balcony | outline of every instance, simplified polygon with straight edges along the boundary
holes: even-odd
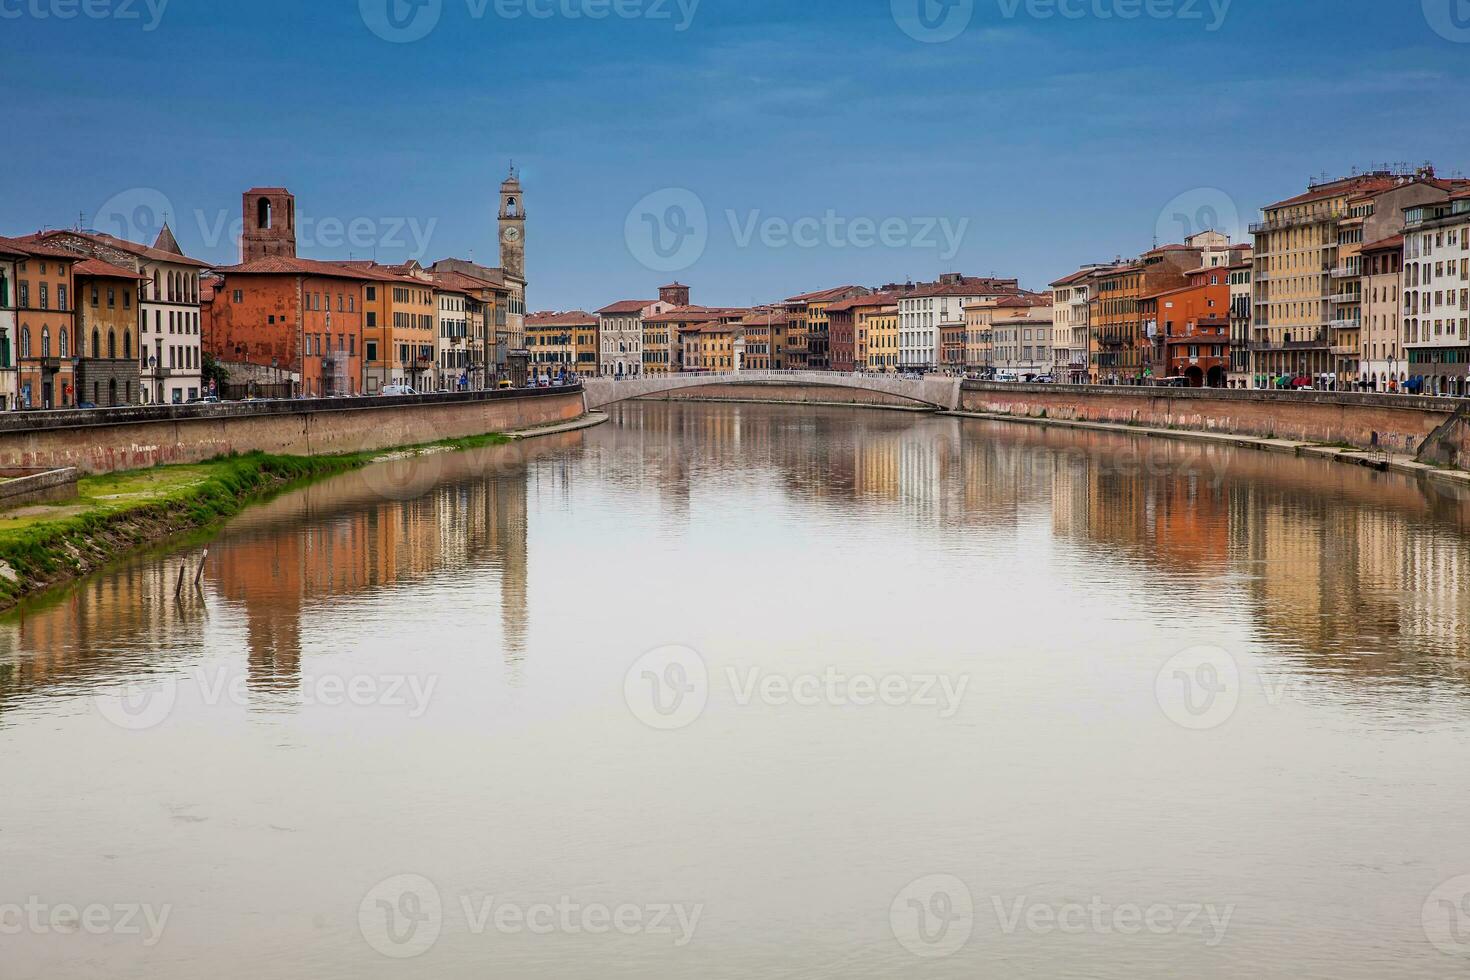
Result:
[[[1334,356],[1351,357],[1355,357],[1359,356],[1359,349],[1355,346],[1334,345],[1329,349]]]
[[[1345,215],[1339,211],[1330,211],[1289,217],[1285,216],[1251,224],[1249,230],[1252,235],[1310,225],[1331,223],[1336,225]],[[1331,246],[1335,248],[1337,243],[1333,242]]]
[[[1359,319],[1335,319],[1329,322],[1329,326],[1335,330],[1361,329],[1363,320]]]
[[[1362,301],[1361,294],[1348,292],[1337,294],[1327,297],[1327,301],[1336,304],[1360,304]]]
[[[1250,350],[1259,352],[1278,351],[1297,351],[1329,348],[1330,344],[1326,332],[1322,331],[1310,339],[1295,339],[1278,343],[1269,341],[1254,341],[1249,344]]]
[[[1329,270],[1328,274],[1331,278],[1336,279],[1356,278],[1361,277],[1362,273],[1361,268],[1350,266],[1340,266]]]

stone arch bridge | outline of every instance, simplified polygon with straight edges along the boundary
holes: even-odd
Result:
[[[769,388],[781,386],[856,390],[875,393],[912,402],[915,406],[951,411],[960,406],[960,379],[940,377],[915,378],[896,375],[849,374],[820,371],[742,371],[725,373],[654,375],[625,379],[599,377],[583,379],[587,409],[597,410],[620,401],[661,394],[672,391],[713,386],[749,385]]]

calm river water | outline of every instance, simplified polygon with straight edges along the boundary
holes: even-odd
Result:
[[[1470,500],[1396,476],[1250,451],[890,412],[765,406],[626,404],[598,429],[502,448],[383,464],[256,506],[212,538],[143,555],[0,623],[0,976],[61,978],[688,977],[1465,977],[1470,959]]]

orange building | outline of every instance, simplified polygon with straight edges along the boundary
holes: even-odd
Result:
[[[330,263],[287,256],[272,256],[217,270],[217,276],[202,298],[202,315],[204,348],[229,371],[231,384],[291,382],[295,393],[309,397],[364,394],[364,288],[380,284],[376,275]]]
[[[67,407],[75,404],[74,268],[81,257],[71,252],[34,241],[0,239],[6,251],[17,255],[14,265],[15,275],[16,363],[18,379],[16,406],[23,409],[43,409]]]
[[[1201,268],[1189,273],[1189,285],[1143,297],[1139,300],[1145,335],[1162,337],[1166,352],[1165,372],[1168,377],[1184,377],[1194,387],[1224,387],[1230,366],[1230,289],[1228,267]]]

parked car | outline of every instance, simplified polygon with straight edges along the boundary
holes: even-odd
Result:
[[[381,389],[380,394],[387,396],[406,396],[417,395],[418,393],[412,386],[400,384],[392,384]]]
[[[209,395],[199,396],[187,400],[186,404],[219,404],[220,400],[217,396]]]
[[[497,389],[502,390],[513,388],[513,384],[509,379],[498,381]]]

